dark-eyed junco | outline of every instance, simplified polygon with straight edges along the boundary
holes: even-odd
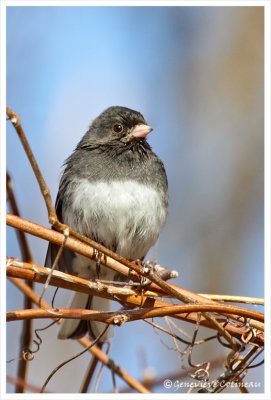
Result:
[[[56,202],[57,215],[61,221],[82,234],[102,244],[113,251],[130,260],[143,260],[151,246],[154,245],[165,222],[167,214],[168,197],[167,190],[167,179],[163,163],[153,151],[145,138],[153,130],[147,124],[141,113],[124,107],[115,106],[107,109],[94,120],[70,157],[66,160],[64,172],[61,179]],[[97,278],[96,262],[92,260],[64,249],[57,268],[82,277],[93,280]],[[83,337],[87,332],[95,338],[102,332],[105,326],[103,323],[67,319],[62,322],[58,337],[62,339]],[[97,297],[91,297],[85,294],[75,293],[70,308],[89,308],[97,310],[109,310],[109,300]],[[45,265],[51,267],[58,249],[55,245],[49,244]],[[114,272],[101,265],[99,279],[114,280]]]

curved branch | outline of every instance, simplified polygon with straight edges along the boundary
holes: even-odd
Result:
[[[254,311],[235,306],[200,304],[180,304],[162,307],[126,310],[124,310],[113,312],[109,312],[81,309],[71,309],[61,308],[57,309],[57,312],[60,318],[71,319],[91,320],[98,321],[113,325],[121,325],[127,322],[157,317],[172,316],[179,314],[187,314],[193,312],[214,312],[227,315],[232,313],[247,318],[253,318],[261,322],[264,322],[264,316]],[[47,310],[41,309],[27,309],[11,311],[7,312],[7,321],[13,321],[37,318],[52,318],[52,312],[56,311],[52,308]]]

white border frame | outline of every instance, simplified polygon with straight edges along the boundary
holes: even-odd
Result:
[[[6,201],[4,188],[6,184],[6,129],[5,125],[6,115],[5,111],[6,107],[6,7],[27,6],[41,7],[46,6],[72,6],[76,7],[85,6],[162,6],[168,7],[173,6],[189,6],[193,7],[202,6],[259,6],[265,8],[265,69],[264,73],[265,85],[265,197],[265,296],[266,306],[265,310],[266,322],[266,345],[265,350],[266,358],[269,358],[265,364],[265,394],[259,394],[228,394],[214,394],[214,399],[243,399],[245,395],[246,399],[270,399],[270,298],[270,244],[271,240],[270,233],[271,228],[270,221],[270,184],[271,180],[270,173],[271,168],[270,157],[270,70],[270,0],[261,1],[231,0],[226,1],[208,0],[197,0],[183,1],[175,0],[161,1],[151,0],[147,1],[141,0],[130,1],[124,0],[114,1],[66,0],[57,1],[53,0],[27,0],[0,0],[1,54],[1,73],[0,77],[1,99],[0,110],[1,132],[0,154],[1,166],[1,181],[0,201],[1,211],[0,215],[1,229],[0,251],[1,259],[1,298],[1,327],[0,331],[1,347],[1,355],[0,399],[36,399],[40,398],[47,399],[110,399],[114,397],[120,399],[187,399],[211,399],[209,394],[129,394],[39,394],[14,394],[6,393],[6,384],[5,379],[6,375],[5,352],[6,348],[5,325],[6,293],[4,264],[6,251],[5,218]]]

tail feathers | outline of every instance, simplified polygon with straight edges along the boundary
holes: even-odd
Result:
[[[92,339],[94,339],[100,335],[107,325],[101,322],[73,319],[64,319],[61,323],[60,329],[58,335],[58,339],[78,339],[85,336],[88,332]],[[92,309],[102,311],[102,310],[107,311],[110,309],[110,301],[107,299],[97,297],[93,297],[86,294],[80,293],[75,293],[70,304],[69,308],[76,309],[82,308],[83,309]],[[112,336],[112,330],[110,326],[100,340],[102,342]]]
[[[99,311],[110,311],[110,300],[108,299],[95,296],[93,296],[92,299],[91,309]],[[87,321],[88,323],[90,335],[95,338],[99,336],[104,330],[107,324],[103,323],[104,322],[92,321]],[[113,330],[112,326],[109,326],[105,333],[103,335],[101,339],[101,343],[105,341],[109,338],[113,336]]]
[[[60,329],[58,333],[58,338],[61,339],[69,339],[67,338],[77,339],[84,336],[87,332],[87,321],[83,320],[75,319],[64,319],[61,323]],[[86,309],[89,301],[89,295],[81,293],[75,293],[69,306],[69,308],[74,309]]]

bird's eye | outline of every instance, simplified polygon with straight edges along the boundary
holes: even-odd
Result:
[[[113,130],[114,132],[119,134],[120,133],[123,131],[123,126],[120,124],[116,124],[113,126]]]

